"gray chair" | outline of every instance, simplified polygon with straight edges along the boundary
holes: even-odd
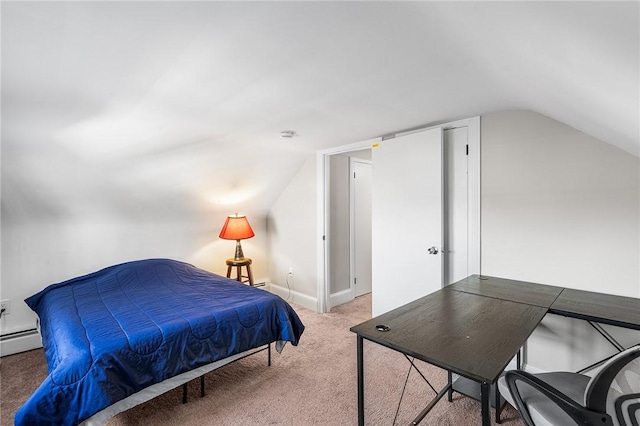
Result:
[[[638,426],[640,422],[640,345],[628,349],[609,359],[593,377],[577,373],[561,372],[543,373],[534,375],[518,370],[507,371],[498,383],[500,392],[505,399],[516,408],[527,426],[540,426],[545,425],[560,426],[569,425]]]

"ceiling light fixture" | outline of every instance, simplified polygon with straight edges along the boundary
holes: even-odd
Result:
[[[297,136],[296,132],[292,130],[284,130],[286,131],[281,131],[281,137],[286,138],[292,138],[295,136]]]

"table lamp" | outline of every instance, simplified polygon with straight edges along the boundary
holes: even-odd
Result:
[[[239,215],[237,214],[228,216],[221,230],[219,237],[223,239],[232,240],[236,240],[236,247],[234,259],[239,260],[244,259],[243,253],[240,240],[250,238],[255,235],[245,215]]]

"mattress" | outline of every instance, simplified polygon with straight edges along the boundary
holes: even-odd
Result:
[[[48,375],[40,386],[17,412],[15,418],[15,425],[51,424],[56,425],[76,425],[100,411],[150,386],[206,365],[272,342],[289,342],[296,346],[305,328],[292,308],[279,296],[197,268],[186,263],[168,259],[150,259],[116,265],[94,273],[49,286],[24,301],[38,314],[48,368]]]

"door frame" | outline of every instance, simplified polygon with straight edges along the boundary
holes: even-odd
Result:
[[[480,116],[471,118],[399,132],[395,134],[371,139],[318,151],[316,155],[317,173],[317,235],[317,312],[327,313],[330,309],[328,249],[327,238],[329,234],[329,180],[330,176],[328,156],[372,148],[377,143],[383,140],[440,127],[443,131],[457,127],[467,127],[469,148],[468,171],[469,206],[468,210],[469,270],[471,274],[481,274],[481,248],[480,233],[481,211],[481,121]]]
[[[349,189],[349,214],[350,236],[350,250],[349,273],[351,299],[355,298],[356,294],[356,286],[355,282],[356,274],[356,263],[355,224],[356,220],[355,215],[355,180],[350,177],[349,182],[350,182]],[[353,173],[353,163],[357,162],[371,166],[373,161],[352,157],[349,158],[349,174]]]
[[[448,123],[442,126],[443,132],[449,130],[461,127],[467,127],[467,142],[469,146],[468,161],[468,200],[467,224],[468,232],[468,270],[470,274],[476,274],[480,275],[481,267],[481,241],[480,237],[481,217],[481,152],[480,117],[475,117]]]
[[[371,139],[350,144],[317,151],[316,155],[317,187],[316,185],[317,201],[317,221],[316,226],[318,238],[316,247],[317,261],[317,312],[321,313],[325,313],[331,310],[329,288],[330,290],[329,273],[329,257],[327,240],[330,229],[329,212],[330,204],[329,199],[330,177],[329,167],[330,167],[329,157],[333,155],[340,154],[372,148],[374,144],[380,142],[383,138],[373,138]]]

